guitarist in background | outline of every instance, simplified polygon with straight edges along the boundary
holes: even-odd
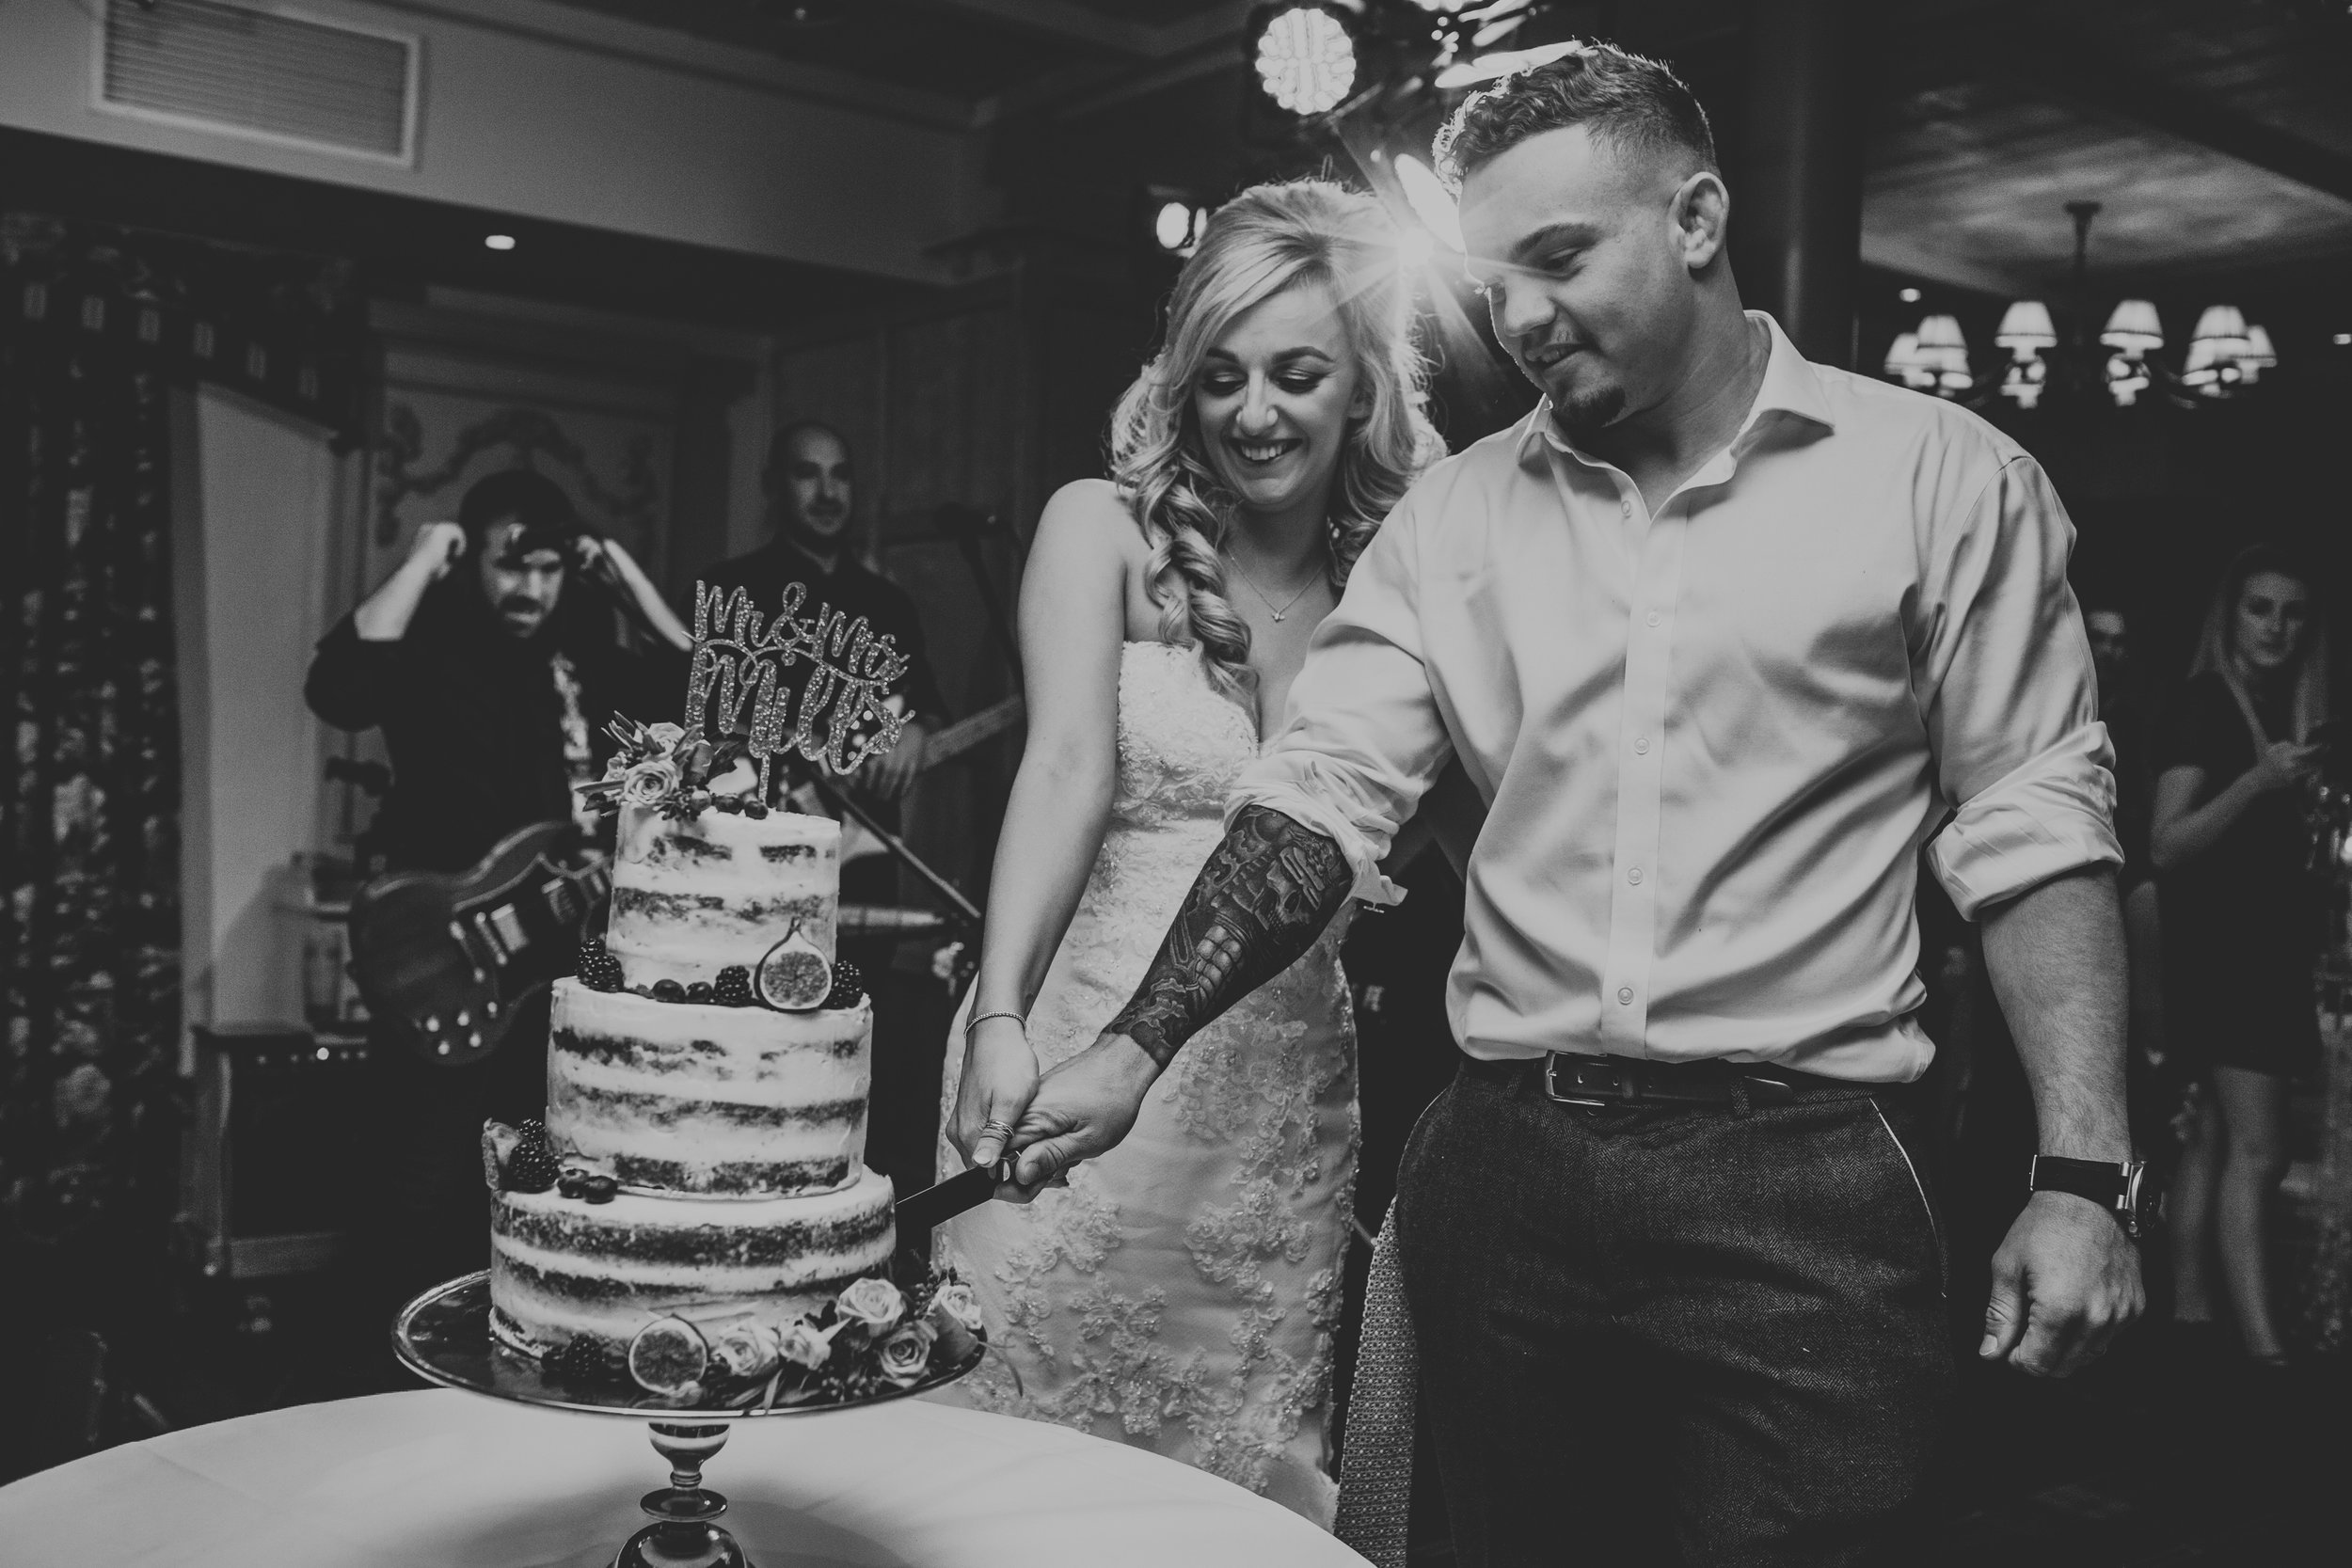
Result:
[[[915,603],[905,591],[863,563],[853,547],[854,455],[839,432],[816,420],[800,420],[779,428],[771,442],[763,479],[772,536],[768,545],[702,571],[702,583],[722,590],[743,589],[762,614],[774,615],[788,583],[805,586],[804,614],[821,603],[894,639],[910,664],[898,689],[907,718],[895,749],[864,764],[850,784],[863,805],[894,832],[898,828],[898,803],[923,768],[928,739],[943,725],[946,711],[926,650]],[[899,943],[887,936],[842,941],[841,955],[859,966],[876,1009],[868,1161],[908,1191],[930,1185],[946,1013],[927,962],[903,974],[894,964]],[[878,843],[861,833],[847,832],[840,897],[849,904],[899,904],[896,867]],[[805,665],[784,678],[805,680]]]
[[[456,521],[424,524],[402,565],[321,641],[304,691],[310,709],[337,729],[383,729],[394,780],[367,838],[378,870],[465,871],[514,830],[576,816],[571,784],[600,776],[614,712],[647,721],[670,717],[683,700],[691,636],[622,546],[588,534],[561,488],[528,469],[483,478],[463,496]],[[450,1067],[426,1060],[398,1021],[380,1021],[371,1031],[373,1126],[357,1130],[368,1143],[355,1228],[363,1280],[395,1303],[441,1279],[483,1266],[488,1242],[478,1142],[485,1116],[514,1121],[544,1109],[547,1000],[544,990],[519,1011],[501,1047],[478,1062]],[[615,607],[630,621],[637,650],[616,640]]]

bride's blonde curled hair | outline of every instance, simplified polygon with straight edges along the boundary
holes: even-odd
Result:
[[[1235,501],[1206,459],[1194,411],[1194,388],[1207,353],[1241,315],[1288,288],[1321,285],[1335,299],[1367,412],[1352,423],[1334,480],[1328,521],[1332,582],[1338,589],[1379,524],[1422,469],[1445,452],[1424,408],[1425,364],[1411,337],[1411,288],[1400,258],[1398,232],[1377,199],[1323,180],[1303,180],[1254,186],[1215,212],[1174,287],[1162,347],[1115,406],[1110,434],[1111,474],[1152,548],[1145,578],[1162,612],[1161,637],[1198,647],[1212,684],[1235,696],[1250,688],[1249,632],[1229,599],[1222,549],[1234,525]]]

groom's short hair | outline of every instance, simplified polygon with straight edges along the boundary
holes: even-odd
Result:
[[[1574,52],[1545,65],[1509,75],[1466,100],[1438,135],[1433,149],[1438,175],[1457,194],[1467,176],[1523,141],[1550,131],[1580,125],[1622,151],[1655,153],[1678,149],[1690,154],[1701,168],[1720,171],[1708,118],[1689,88],[1666,65],[1605,44],[1580,44]]]

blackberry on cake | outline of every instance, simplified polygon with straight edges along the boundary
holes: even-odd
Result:
[[[751,1006],[755,1003],[748,968],[740,965],[732,965],[721,970],[714,984],[713,1004],[719,1006],[732,1007]]]
[[[862,973],[854,962],[843,958],[834,965],[832,988],[820,1005],[825,1009],[840,1009],[855,1006],[865,996]]]
[[[582,984],[600,991],[613,991],[622,989],[624,978],[620,963],[606,948],[601,940],[592,938],[582,943],[577,969],[577,976]]]

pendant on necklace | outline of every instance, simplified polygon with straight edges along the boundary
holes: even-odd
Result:
[[[1286,617],[1283,611],[1277,610],[1272,612],[1272,618],[1278,624],[1282,623]]]

